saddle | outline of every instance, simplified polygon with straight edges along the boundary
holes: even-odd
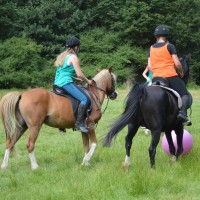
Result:
[[[53,85],[53,91],[50,91],[58,95],[63,96],[69,99],[72,105],[73,111],[75,116],[77,116],[78,110],[78,109],[80,102],[64,90],[63,88],[56,85]],[[87,115],[91,112],[92,108],[92,107],[91,103],[88,109],[87,114]],[[84,88],[81,88],[87,93],[90,98],[91,101],[90,93],[89,95],[88,91]]]
[[[155,77],[152,81],[152,86],[155,86],[160,87],[168,91],[174,95],[177,99],[178,103],[178,108],[180,109],[182,106],[182,100],[180,95],[176,91],[169,87],[169,83],[167,79],[160,77]]]

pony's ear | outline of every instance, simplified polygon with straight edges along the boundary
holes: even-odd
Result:
[[[99,68],[97,68],[96,71],[99,72],[102,70]]]
[[[111,74],[112,71],[112,67],[111,65],[108,69]]]

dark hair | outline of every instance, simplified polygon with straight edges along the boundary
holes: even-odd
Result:
[[[76,46],[80,46],[80,40],[78,36],[72,36],[71,38],[66,41],[66,47],[71,48],[75,47]]]
[[[154,33],[155,37],[159,38],[157,37],[165,37],[169,35],[169,29],[164,25],[158,25],[160,26],[156,27],[156,28]]]

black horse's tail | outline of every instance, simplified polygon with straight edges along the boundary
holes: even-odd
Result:
[[[129,120],[134,120],[137,110],[139,104],[139,100],[140,100],[143,94],[145,85],[135,84],[134,86],[129,93],[126,98],[126,103],[124,111],[118,119],[114,124],[110,130],[107,134],[104,140],[103,144],[104,148],[105,146],[109,146],[113,138],[114,137],[131,121]]]

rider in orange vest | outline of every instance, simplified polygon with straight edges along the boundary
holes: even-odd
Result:
[[[150,47],[150,50],[148,60],[148,68],[152,71],[153,75],[153,81],[155,77],[160,77],[166,79],[167,79],[168,82],[170,87],[179,93],[182,99],[182,107],[179,112],[177,118],[182,121],[183,125],[191,125],[191,121],[187,115],[187,109],[191,106],[192,102],[192,97],[190,93],[188,91],[183,81],[178,75],[175,69],[175,67],[177,68],[179,72],[181,77],[183,77],[184,76],[181,64],[178,58],[175,46],[167,41],[166,37],[169,33],[169,29],[164,25],[159,25],[155,30],[154,34],[157,39],[157,42]]]

